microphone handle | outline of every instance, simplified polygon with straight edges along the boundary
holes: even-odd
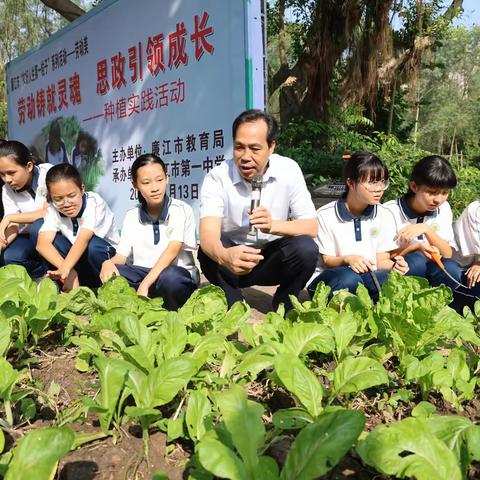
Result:
[[[252,191],[252,194],[250,212],[251,212],[260,205],[260,191]],[[248,230],[248,235],[256,235],[257,230],[250,222],[249,232]]]

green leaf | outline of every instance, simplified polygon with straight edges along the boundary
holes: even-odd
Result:
[[[332,352],[335,348],[335,343],[332,331],[328,326],[319,324],[305,323],[294,323],[287,331],[284,336],[283,342],[286,347],[296,355],[305,355],[313,351],[321,352],[327,354]]]
[[[126,378],[129,368],[129,364],[123,360],[103,357],[97,357],[94,362],[99,374],[100,384],[100,393],[97,398],[98,405],[108,410],[104,413],[98,414],[102,430],[105,434],[108,432],[115,410],[125,383]]]
[[[3,358],[0,358],[0,398],[3,400],[9,400],[13,389],[15,385],[18,381],[20,376],[19,372],[13,368],[9,362]]]
[[[206,431],[206,417],[210,415],[212,409],[211,404],[208,398],[206,390],[196,390],[191,392],[189,396],[186,414],[186,422],[189,435],[194,442],[200,441]]]
[[[172,441],[176,439],[184,436],[184,430],[185,412],[180,412],[177,418],[171,418],[167,419],[167,437],[168,441]]]
[[[225,426],[229,433],[233,444],[243,460],[248,475],[253,478],[253,473],[259,462],[259,449],[264,445],[265,437],[265,427],[261,418],[264,411],[263,407],[259,404],[247,399],[247,395],[243,388],[237,385],[233,385],[228,391],[218,394],[216,400],[223,418]]]
[[[219,287],[212,285],[196,290],[178,312],[180,316],[184,321],[186,325],[193,324],[201,324],[207,321],[212,321],[221,320],[227,312],[227,302],[223,290]]]
[[[50,480],[55,473],[58,461],[68,453],[72,446],[75,439],[75,434],[70,428],[64,427],[50,427],[52,428],[37,429],[32,431],[20,440],[13,453],[13,458],[8,468],[5,480]]]
[[[414,407],[411,413],[412,417],[422,417],[426,418],[431,416],[436,410],[436,406],[431,403],[426,401],[421,401],[419,404]]]
[[[451,451],[454,452],[461,465],[463,475],[466,477],[468,467],[473,460],[479,461],[480,457],[480,426],[475,424],[467,418],[459,416],[448,416],[432,415],[427,420],[427,426],[434,435],[444,442]]]
[[[282,383],[289,391],[295,395],[308,412],[312,417],[317,417],[322,410],[322,406],[323,390],[321,385],[316,377],[301,361],[298,357],[294,357],[290,354],[280,354],[274,359],[275,370]]]
[[[418,480],[462,480],[462,475],[455,454],[426,427],[425,419],[407,418],[405,420],[387,425],[380,425],[374,428],[363,441],[359,442],[357,450],[363,461],[382,473],[402,478],[414,477]]]
[[[11,321],[3,316],[0,311],[0,356],[4,358],[7,354],[10,346],[12,330]]]
[[[185,348],[187,340],[187,331],[182,321],[176,312],[169,312],[167,317],[161,325],[158,331],[159,338],[161,339],[161,349],[163,358],[166,359],[177,357],[182,354]]]
[[[248,320],[250,316],[250,306],[245,302],[235,302],[225,315],[221,323],[221,333],[225,336],[231,335],[239,330]]]
[[[388,376],[386,371],[382,365],[377,361],[366,357],[348,357],[338,365],[334,372],[333,379],[334,390],[332,397],[342,393],[354,393],[377,385],[389,383]]]
[[[272,422],[274,425],[276,427],[283,430],[293,430],[300,429],[313,422],[314,420],[312,417],[305,409],[296,407],[291,408],[278,410],[273,414],[272,418]]]
[[[193,359],[184,355],[183,356],[167,360],[158,367],[151,371],[148,376],[141,394],[141,406],[151,408],[160,406],[170,402],[177,394],[181,389],[186,387],[191,378],[198,370],[198,363]]]
[[[278,353],[275,347],[270,343],[264,343],[250,350],[243,354],[241,362],[237,365],[236,369],[241,376],[245,376],[249,374],[251,379],[255,379],[261,371],[271,368],[275,357]]]
[[[357,320],[351,312],[342,312],[335,317],[331,325],[334,335],[336,347],[337,358],[342,358],[345,351],[348,346],[357,332],[359,326]]]
[[[291,446],[281,476],[282,480],[313,480],[325,474],[337,465],[352,446],[364,428],[364,417],[362,413],[350,410],[340,410],[333,412],[323,413],[311,424],[302,429]]]
[[[450,353],[447,359],[447,364],[446,366],[452,378],[456,381],[458,380],[469,381],[470,377],[470,370],[466,360],[466,352],[460,349],[454,348]]]
[[[247,473],[243,464],[233,451],[215,438],[204,437],[197,446],[196,451],[201,465],[208,471],[217,477],[233,480],[247,480],[250,478]]]

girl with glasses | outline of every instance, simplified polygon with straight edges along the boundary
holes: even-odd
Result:
[[[307,288],[312,297],[318,283],[322,282],[331,287],[331,292],[345,288],[354,293],[360,283],[364,284],[373,299],[377,299],[379,292],[375,280],[382,284],[386,279],[389,271],[394,270],[404,275],[408,268],[402,256],[396,256],[392,260],[390,253],[398,247],[394,239],[396,231],[393,215],[379,203],[388,184],[388,170],[384,163],[376,156],[367,152],[355,152],[347,161],[344,167],[344,173],[346,192],[341,198],[322,207],[317,212],[319,225],[318,240],[320,259],[316,275]]]
[[[14,264],[24,266],[32,277],[41,277],[45,272],[43,263],[36,250],[38,231],[42,223],[47,207],[45,177],[52,165],[48,163],[36,165],[32,153],[23,143],[16,141],[3,141],[0,145],[0,177],[4,183],[2,190],[2,199],[4,210],[4,216],[0,224],[0,249],[2,253],[1,263],[5,265]]]
[[[49,277],[62,283],[64,292],[82,285],[94,288],[101,286],[100,271],[102,263],[113,256],[118,242],[118,236],[112,212],[102,197],[95,192],[86,192],[79,173],[76,168],[68,164],[60,164],[51,168],[47,174],[46,178],[49,206],[38,235],[37,250],[48,263],[54,267],[46,273]]]
[[[456,186],[457,179],[452,167],[447,160],[439,156],[426,156],[415,164],[409,182],[408,192],[401,198],[387,202],[385,206],[394,215],[397,231],[396,238],[399,244],[398,254],[404,256],[409,266],[409,275],[421,276],[428,279],[431,285],[437,286],[443,283],[453,289],[457,287],[456,283],[445,274],[432,258],[433,253],[439,254],[448,273],[457,280],[461,281],[461,271],[459,265],[451,258],[455,244],[452,223],[452,212],[447,200],[450,190]]]

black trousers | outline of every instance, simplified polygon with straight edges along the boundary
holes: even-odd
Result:
[[[235,302],[243,300],[241,289],[255,285],[268,286],[279,285],[277,290],[272,300],[272,306],[275,311],[280,303],[284,303],[286,310],[290,310],[292,306],[288,295],[297,296],[313,273],[315,269],[318,257],[318,247],[312,238],[307,236],[298,236],[294,237],[285,237],[272,241],[263,247],[261,253],[264,258],[252,271],[245,275],[238,275],[221,266],[209,257],[199,247],[198,258],[203,273],[209,282],[222,288],[225,293],[229,307]],[[223,241],[225,248],[236,245]]]

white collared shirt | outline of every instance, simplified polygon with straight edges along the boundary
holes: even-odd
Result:
[[[376,257],[377,253],[394,251],[398,246],[394,239],[396,233],[394,218],[390,211],[380,205],[370,205],[361,216],[355,217],[347,210],[343,198],[338,200],[331,202],[318,209],[317,216],[319,223],[319,231],[317,239],[320,254],[335,257],[350,255],[361,255],[368,259],[376,267]],[[315,276],[324,270],[323,262],[321,255]]]
[[[452,223],[453,221],[453,215],[449,204],[446,200],[439,208],[432,212],[428,212],[422,216],[419,215],[409,207],[405,196],[398,199],[389,201],[384,204],[384,207],[388,208],[392,213],[395,219],[397,232],[406,226],[412,224],[425,223],[444,240],[448,242],[455,249],[455,241]],[[414,239],[411,243],[422,242],[427,242],[423,235],[419,238]]]
[[[118,244],[119,236],[115,225],[113,213],[103,198],[98,194],[94,192],[85,192],[83,199],[83,205],[78,217],[73,218],[62,215],[52,203],[48,208],[40,232],[60,232],[73,244],[77,238],[78,233],[82,228],[90,231],[100,238],[104,239],[114,247]]]
[[[456,248],[454,252],[453,258],[457,261],[464,267],[468,267],[480,261],[480,201],[476,200],[468,205],[454,224],[454,230],[456,242]]]
[[[179,254],[172,264],[187,269],[195,281],[199,278],[195,264],[193,254],[197,247],[196,242],[195,220],[192,208],[183,201],[166,196],[164,208],[157,221],[153,220],[140,205],[128,211],[124,218],[120,242],[117,248],[117,253],[131,260],[132,265],[148,268],[152,268],[165,250],[171,241],[177,241],[183,244]]]
[[[45,180],[47,171],[54,165],[48,163],[44,163],[34,167],[34,176],[31,188],[20,192],[14,190],[6,184],[2,186],[2,199],[4,210],[4,214],[27,213],[37,211],[43,209],[46,203],[47,190]],[[29,231],[30,225],[23,224],[20,228],[20,232],[25,233]]]
[[[249,213],[251,202],[251,184],[242,178],[233,159],[229,159],[213,169],[208,173],[204,180],[201,192],[201,198],[200,217],[222,217],[221,233],[223,238],[227,238],[236,244],[261,245],[280,237],[263,233],[259,231],[252,237],[247,235],[249,228]],[[263,187],[261,192],[260,205],[268,209],[271,214],[273,220],[302,219],[315,219],[315,209],[300,168],[296,162],[289,158],[276,154],[272,154],[269,159],[269,166],[263,177]]]

